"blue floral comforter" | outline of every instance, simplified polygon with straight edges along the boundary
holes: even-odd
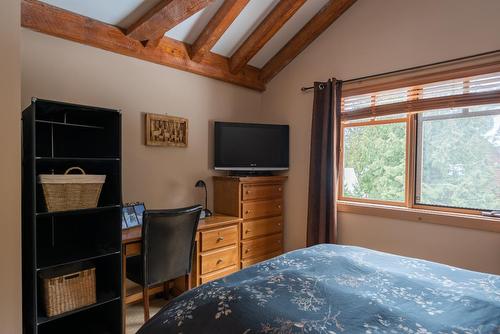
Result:
[[[305,249],[294,251],[201,286],[176,298],[140,329],[139,334],[176,333],[288,333],[456,333],[500,333],[500,276],[479,273],[416,259],[392,255],[357,247],[325,244]]]

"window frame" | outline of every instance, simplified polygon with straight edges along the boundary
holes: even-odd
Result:
[[[401,207],[407,207],[409,203],[408,189],[409,185],[409,171],[410,167],[409,154],[409,147],[411,143],[410,136],[410,119],[411,115],[405,115],[407,116],[392,119],[376,120],[373,118],[367,121],[361,122],[349,123],[341,121],[340,130],[340,141],[339,164],[338,179],[339,177],[338,188],[338,200],[343,201],[387,205]],[[395,201],[368,199],[344,196],[343,190],[344,190],[343,184],[344,158],[344,129],[351,127],[358,127],[390,124],[394,124],[397,123],[402,123],[406,125],[406,143],[405,166],[405,200],[401,202]]]
[[[408,208],[413,208],[427,210],[431,210],[443,212],[447,212],[464,214],[479,215],[484,211],[490,211],[488,210],[483,210],[467,208],[453,207],[441,205],[433,205],[421,203],[418,203],[416,198],[417,196],[417,187],[418,179],[417,181],[418,174],[417,170],[418,170],[419,157],[422,153],[418,151],[423,146],[418,142],[422,140],[422,136],[418,132],[419,122],[423,122],[423,120],[419,120],[419,116],[423,115],[423,113],[418,113],[413,115],[415,124],[415,128],[413,136],[415,137],[414,152],[414,157],[415,161],[413,165],[413,182],[414,186],[413,193],[413,200],[409,203],[412,205]],[[475,112],[473,116],[466,116],[462,114],[460,118],[494,115],[494,113],[487,111],[482,111],[480,112]],[[442,116],[432,116],[438,119],[452,119],[451,115],[444,115]]]

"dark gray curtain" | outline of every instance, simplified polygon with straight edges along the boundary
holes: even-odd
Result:
[[[337,190],[340,135],[340,122],[341,92],[342,82],[334,79],[322,83],[316,82],[314,86],[314,100],[312,122],[310,164],[308,209],[307,232],[307,246],[323,243],[337,243],[337,220],[336,197]]]

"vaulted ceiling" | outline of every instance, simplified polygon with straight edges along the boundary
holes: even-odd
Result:
[[[107,0],[22,0],[22,25],[33,30],[133,57],[229,82],[257,90],[264,90],[266,84],[353,4],[355,0]]]

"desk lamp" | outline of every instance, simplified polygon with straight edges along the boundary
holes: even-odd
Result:
[[[203,180],[198,180],[195,185],[195,187],[200,188],[204,188],[205,192],[205,207],[202,212],[201,218],[209,217],[212,216],[212,212],[207,208],[208,196],[206,184]]]

